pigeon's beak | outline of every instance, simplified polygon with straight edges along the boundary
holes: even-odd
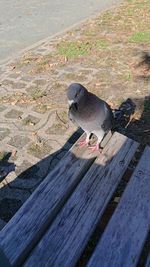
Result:
[[[69,110],[71,110],[71,109],[75,111],[76,110],[77,112],[78,108],[78,107],[77,103],[73,101],[73,103],[72,101],[70,105],[69,106]]]
[[[73,104],[74,104],[74,100],[68,100],[68,103],[71,108],[72,103]]]

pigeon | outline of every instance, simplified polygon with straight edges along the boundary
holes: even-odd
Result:
[[[95,150],[99,150],[101,141],[108,132],[108,131],[112,129],[113,125],[113,114],[111,109],[109,105],[103,100],[99,98],[94,94],[90,92],[82,85],[78,83],[73,83],[68,87],[67,94],[67,95],[69,107],[68,115],[70,120],[75,123],[84,130],[86,134],[86,138],[84,141],[80,141],[80,146],[89,145],[90,138],[91,134],[95,134],[97,138],[97,142],[95,146],[89,146],[93,153]]]

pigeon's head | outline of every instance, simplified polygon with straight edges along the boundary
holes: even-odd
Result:
[[[70,105],[74,104],[78,105],[84,103],[87,93],[87,91],[85,87],[78,83],[75,83],[71,84],[68,88],[67,94],[69,106],[72,106]]]

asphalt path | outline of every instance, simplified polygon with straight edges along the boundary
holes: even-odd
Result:
[[[121,0],[41,0],[0,0],[0,14],[1,12],[0,21],[0,63],[4,63],[13,57],[17,55],[17,53],[28,47],[33,45],[37,42],[48,37],[51,37],[56,34],[63,31],[77,23],[95,14],[112,6],[121,2]]]

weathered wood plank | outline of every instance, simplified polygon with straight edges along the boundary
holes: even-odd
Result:
[[[150,228],[150,148],[146,148],[138,165],[122,197],[120,202],[107,227],[94,253],[89,262],[88,267],[97,267],[101,266],[106,267],[132,267],[136,266],[138,260],[145,240],[147,235]]]
[[[145,267],[150,267],[150,253],[146,263]]]
[[[84,148],[79,148],[79,146],[74,145],[73,147],[67,154],[59,163],[56,167],[46,178],[39,186],[36,190],[16,214],[8,223],[5,227],[0,233],[0,245],[4,252],[7,257],[12,265],[19,265],[24,259],[26,255],[34,245],[48,226],[73,190],[81,179],[88,168],[90,167],[96,156],[91,154],[88,149]]]
[[[37,266],[69,267],[74,266],[82,252],[90,236],[102,214],[106,206],[113,194],[118,184],[134,153],[137,148],[138,144],[124,136],[118,133],[115,133],[103,151],[103,154],[100,155],[93,164],[68,201],[60,212],[47,232],[33,251],[31,257],[28,258],[24,266],[28,267]]]

